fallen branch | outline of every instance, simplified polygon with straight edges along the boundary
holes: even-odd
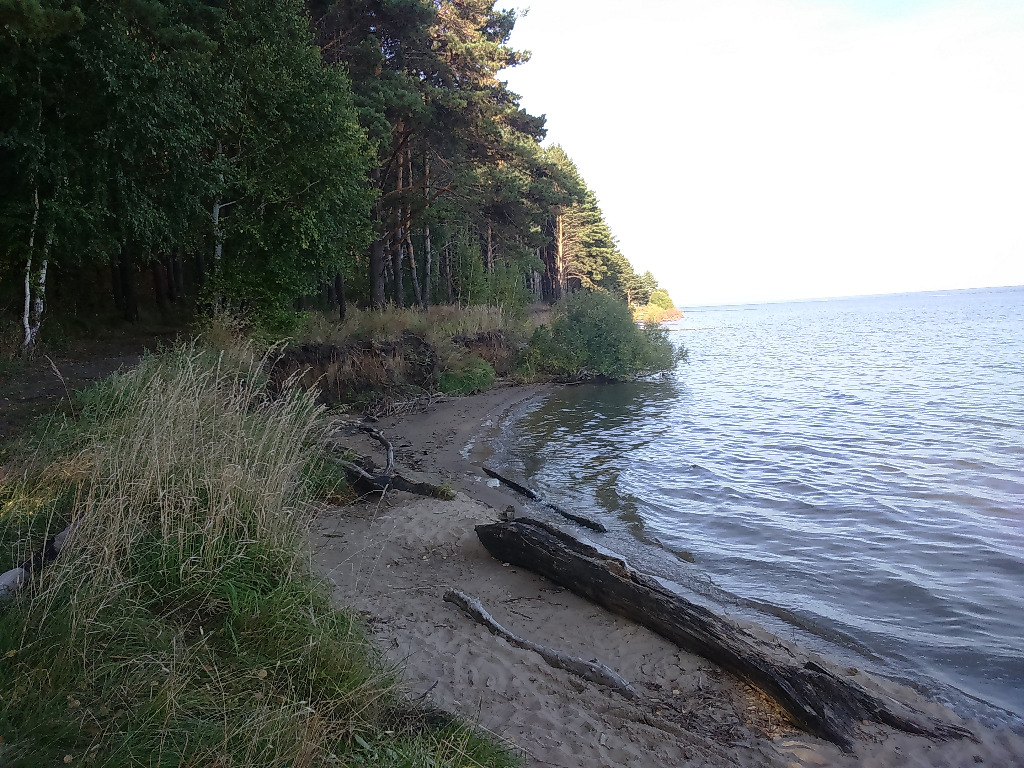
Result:
[[[78,525],[77,521],[70,524],[58,534],[46,540],[43,546],[17,567],[0,574],[0,600],[12,597],[29,579],[33,573],[41,569],[56,558],[66,545],[68,540]]]
[[[969,730],[934,718],[835,675],[809,659],[784,658],[766,643],[731,622],[665,588],[661,583],[630,568],[625,562],[538,520],[520,519],[475,527],[479,538],[490,553],[501,561],[527,568],[613,612],[640,623],[684,649],[704,657],[764,692],[779,704],[795,725],[850,752],[857,722],[874,721],[902,731],[934,739],[973,738]]]
[[[451,500],[455,498],[455,493],[451,488],[424,482],[412,481],[395,472],[394,445],[378,430],[364,423],[339,422],[339,425],[354,427],[372,437],[384,447],[386,455],[386,466],[382,472],[371,471],[375,464],[368,459],[360,459],[361,464],[334,457],[328,457],[343,468],[355,485],[363,487],[370,491],[384,493],[392,489],[444,500]],[[329,446],[340,450],[340,446]]]
[[[331,460],[339,464],[346,472],[355,485],[361,485],[369,490],[383,494],[390,490],[397,490],[443,500],[451,500],[455,498],[455,491],[448,487],[435,485],[427,482],[411,481],[399,474],[372,473],[353,462],[331,457]]]
[[[365,410],[366,417],[374,420],[382,418],[391,417],[418,409],[426,409],[438,402],[445,402],[448,398],[442,393],[435,393],[431,392],[408,400],[398,401],[385,396],[380,397],[368,405]]]
[[[613,688],[628,698],[633,699],[640,697],[632,685],[613,670],[598,660],[585,661],[579,658],[571,656],[559,650],[550,648],[516,636],[500,624],[486,611],[478,600],[456,590],[448,590],[444,596],[444,600],[455,604],[476,621],[488,628],[490,632],[503,638],[512,645],[537,653],[552,667],[565,670],[591,682]]]
[[[394,449],[392,444],[385,438],[381,432],[367,425],[359,424],[358,429],[370,435],[384,446],[386,451],[386,466],[384,470],[384,475],[391,475],[394,471]]]
[[[600,522],[568,511],[556,504],[544,501],[539,493],[500,474],[487,466],[481,466],[484,473],[504,484],[513,490],[531,500],[539,502],[546,507],[568,519],[592,530],[600,532],[607,532],[607,528]]]

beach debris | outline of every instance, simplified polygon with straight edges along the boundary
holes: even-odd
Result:
[[[18,591],[28,578],[28,572],[23,568],[17,567],[0,574],[0,600],[12,595]]]
[[[537,653],[552,667],[565,670],[585,680],[614,689],[629,699],[638,699],[639,695],[633,686],[608,666],[596,659],[588,661],[570,655],[562,651],[538,644],[519,637],[498,623],[483,607],[479,600],[457,590],[447,590],[443,599],[456,605],[476,621],[488,628],[491,633],[503,638],[512,645]]]
[[[356,428],[372,437],[385,448],[386,464],[382,472],[371,471],[352,461],[331,456],[329,458],[343,468],[356,485],[362,485],[382,494],[393,489],[444,500],[451,500],[455,498],[454,490],[444,485],[439,486],[431,483],[406,479],[395,471],[394,446],[379,430],[365,424],[357,424]],[[362,460],[365,466],[374,466],[369,460]]]
[[[384,437],[380,431],[366,424],[358,424],[358,429],[364,433],[368,434],[384,446],[386,453],[386,465],[383,473],[387,475],[393,474],[394,470],[394,449],[392,443]]]
[[[79,521],[74,521],[56,535],[46,540],[40,549],[35,552],[24,562],[12,569],[0,574],[0,601],[13,597],[22,586],[27,583],[33,573],[37,571],[56,558],[65,547],[69,539],[77,528]]]
[[[480,469],[490,477],[529,499],[540,503],[545,507],[578,524],[598,532],[607,532],[608,528],[600,522],[568,511],[556,504],[544,501],[538,492],[522,484],[512,480],[483,464]]]
[[[530,570],[615,613],[642,624],[682,648],[702,656],[763,692],[780,706],[794,725],[851,753],[857,725],[862,721],[876,722],[907,733],[942,741],[957,738],[975,739],[968,729],[934,718],[890,697],[865,689],[846,676],[836,674],[797,651],[789,656],[728,620],[670,590],[660,582],[631,568],[625,561],[538,520],[519,518],[475,527],[480,540],[493,557]]]

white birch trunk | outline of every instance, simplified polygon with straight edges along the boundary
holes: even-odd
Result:
[[[23,352],[29,353],[34,342],[34,334],[32,330],[31,313],[33,302],[32,280],[34,243],[39,214],[39,203],[38,188],[35,188],[33,198],[34,208],[29,240],[24,283],[24,309],[22,318],[24,331]]]
[[[556,218],[556,229],[555,233],[556,253],[555,268],[556,266],[556,278],[559,289],[559,299],[565,294],[567,285],[566,270],[565,224],[564,219],[564,215],[560,214]]]
[[[35,287],[33,299],[33,311],[30,326],[30,333],[29,346],[33,348],[38,339],[42,316],[44,311],[49,250],[52,244],[52,235],[48,235],[43,257]]]

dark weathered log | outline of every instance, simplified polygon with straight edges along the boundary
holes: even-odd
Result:
[[[595,531],[604,533],[608,531],[607,527],[600,522],[568,511],[560,506],[550,502],[542,502],[545,507],[578,524]]]
[[[492,478],[506,485],[513,490],[531,500],[539,501],[540,497],[538,493],[523,485],[509,479],[483,464],[482,468],[483,472]]]
[[[939,740],[974,737],[965,729],[930,717],[910,707],[867,690],[852,681],[838,677],[811,661],[785,657],[776,649],[731,622],[665,588],[653,578],[633,570],[626,563],[539,521],[524,518],[476,527],[478,537],[491,554],[504,562],[527,568],[620,615],[640,623],[683,648],[700,655],[763,691],[780,705],[795,725],[850,752],[857,722],[874,721],[899,730]]]
[[[360,486],[374,492],[385,493],[390,490],[398,490],[444,500],[451,500],[455,498],[455,492],[449,488],[425,482],[411,481],[398,474],[373,473],[352,462],[338,459],[333,459],[345,470],[356,486]]]
[[[531,500],[540,502],[546,507],[568,519],[592,530],[600,532],[607,532],[607,528],[600,522],[568,511],[556,504],[543,501],[539,493],[500,474],[487,466],[481,466],[484,473],[504,484],[513,490]]]
[[[515,635],[500,624],[486,611],[478,600],[456,590],[448,590],[444,596],[444,600],[455,604],[475,620],[485,626],[491,633],[502,637],[512,645],[537,653],[552,667],[563,669],[588,681],[613,688],[632,700],[638,698],[638,693],[632,685],[608,666],[596,659],[588,661],[572,656],[560,650],[541,645]]]

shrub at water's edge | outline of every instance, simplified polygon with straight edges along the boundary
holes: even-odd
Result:
[[[663,330],[651,326],[637,327],[627,305],[605,292],[581,292],[569,295],[555,308],[550,328],[543,326],[534,331],[522,365],[528,373],[544,373],[564,378],[624,380],[673,369],[680,360],[685,359],[685,350],[675,348]]]
[[[310,393],[289,390],[270,396],[262,359],[243,353],[214,354],[188,347],[145,360],[137,370],[111,377],[79,397],[75,422],[59,417],[18,447],[29,452],[19,467],[0,473],[0,572],[24,561],[46,538],[76,519],[78,525],[61,554],[0,609],[0,764],[17,767],[72,762],[77,765],[218,765],[222,766],[515,764],[511,755],[450,718],[413,711],[395,692],[392,676],[354,616],[331,605],[330,590],[312,574],[306,532],[317,498],[344,496],[343,483],[323,460],[324,420]]]
[[[657,288],[651,292],[648,302],[645,306],[638,306],[633,308],[633,317],[636,322],[645,323],[660,323],[679,319],[684,315],[675,305],[668,293],[665,289]]]

